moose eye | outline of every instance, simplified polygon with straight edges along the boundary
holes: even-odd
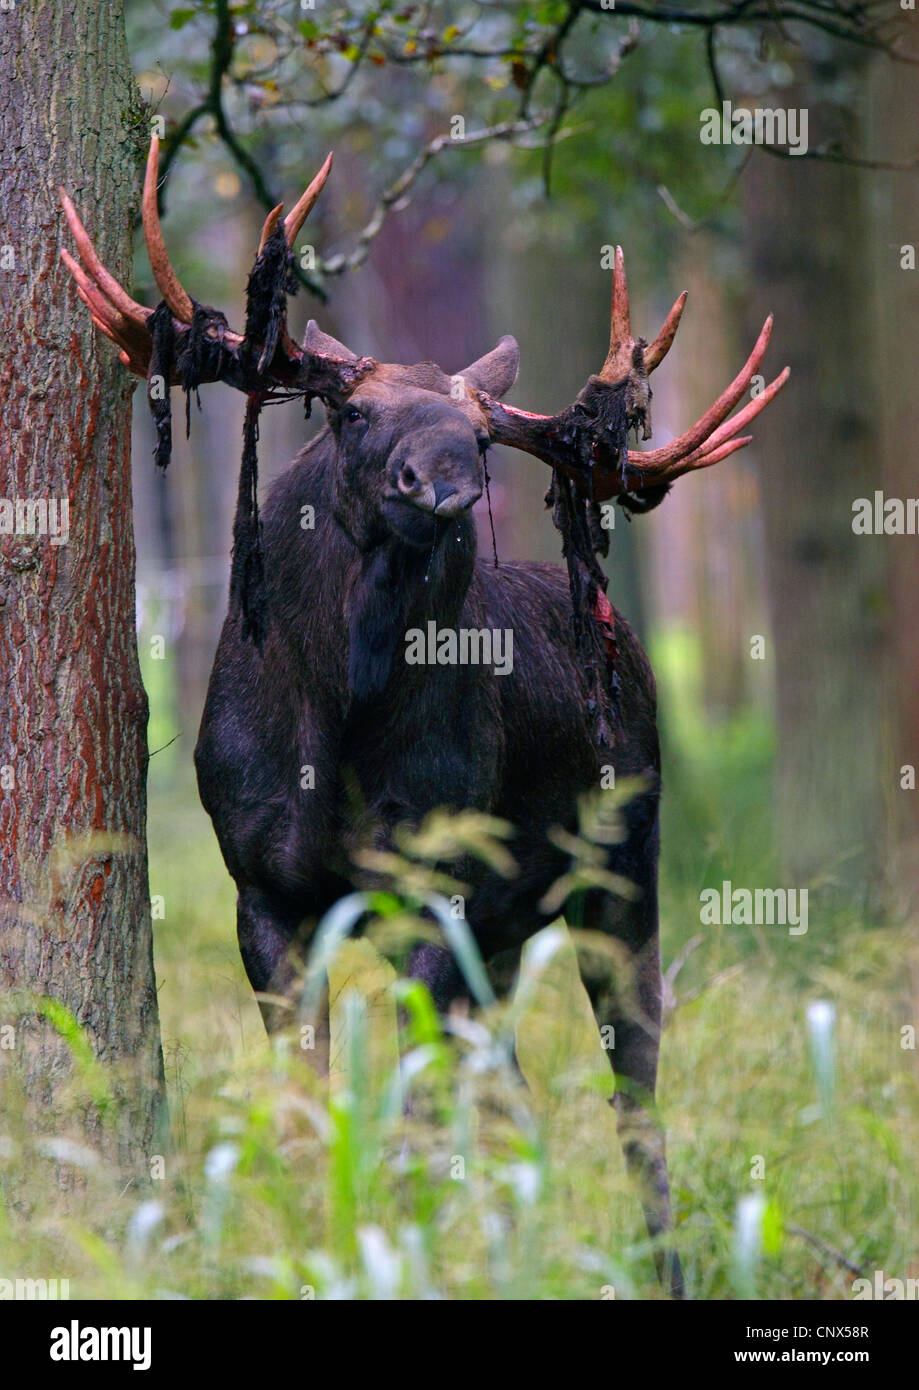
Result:
[[[346,410],[344,417],[345,421],[351,423],[362,420],[364,417],[362,413],[359,409],[353,407]]]

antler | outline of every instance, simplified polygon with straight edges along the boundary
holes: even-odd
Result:
[[[194,383],[222,380],[246,392],[294,389],[332,399],[346,395],[374,364],[371,359],[347,360],[297,346],[287,334],[285,314],[266,362],[267,345],[252,333],[252,285],[268,270],[267,256],[282,227],[285,246],[290,248],[320,194],[332,167],[332,154],[279,227],[283,204],[272,210],[265,219],[250,283],[250,311],[245,335],[229,330],[222,315],[196,304],[183,287],[169,259],[159,221],[157,202],[159,140],[153,135],[147,162],[142,203],[144,235],[154,278],[171,315],[170,385],[188,382],[181,369],[186,350],[194,344],[196,355]],[[61,257],[76,282],[78,294],[89,309],[94,325],[117,345],[121,362],[137,375],[147,377],[154,354],[153,312],[132,299],[102,263],[68,194],[60,188],[60,201],[80,257],[81,264],[63,247]],[[274,274],[286,279],[288,251],[275,263]],[[196,312],[201,315],[201,334],[192,334]]]
[[[484,415],[490,438],[529,453],[575,480],[579,490],[598,501],[667,485],[683,473],[711,466],[751,442],[751,436],[740,434],[786,384],[788,368],[734,416],[728,417],[752,383],[768,345],[773,319],[769,316],[744,367],[713,405],[691,428],[662,448],[644,452],[627,448],[627,428],[641,429],[644,439],[651,437],[648,376],[661,362],[673,343],[686,301],[685,292],[678,297],[651,345],[632,337],[624,256],[616,247],[612,287],[610,344],[601,372],[590,378],[573,405],[554,417],[535,414],[502,404],[479,390],[470,393]],[[335,402],[347,396],[376,365],[373,359],[342,357],[331,352],[324,335],[314,332],[301,348],[287,334],[283,296],[290,247],[321,192],[331,170],[332,154],[281,224],[282,204],[266,216],[249,285],[249,311],[244,335],[231,331],[220,313],[197,305],[181,284],[171,264],[160,227],[157,205],[159,141],[153,136],[147,162],[143,198],[143,224],[152,272],[170,314],[171,344],[167,356],[170,385],[222,380],[244,391],[298,390]],[[153,311],[135,302],[101,262],[68,194],[61,188],[59,197],[83,265],[62,248],[61,255],[97,328],[117,345],[121,362],[136,374],[147,377],[154,355]],[[253,312],[253,287],[261,283],[281,301],[280,325],[272,333],[264,312]],[[185,353],[194,348],[193,364]]]
[[[626,448],[627,428],[640,428],[645,439],[651,435],[647,375],[659,365],[672,345],[687,298],[685,291],[678,297],[651,346],[632,337],[623,251],[617,246],[613,274],[610,347],[600,373],[590,378],[573,405],[554,417],[535,414],[504,405],[479,390],[473,394],[484,412],[491,440],[526,451],[575,480],[580,491],[598,501],[667,485],[685,472],[711,466],[750,443],[753,436],[740,434],[784,386],[790,373],[789,367],[733,417],[727,418],[749,388],[768,346],[773,320],[770,314],[745,365],[724,392],[691,428],[661,448],[644,452]]]

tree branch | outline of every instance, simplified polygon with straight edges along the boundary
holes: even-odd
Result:
[[[357,267],[367,258],[373,240],[379,235],[388,212],[406,195],[428,163],[447,148],[460,149],[494,140],[508,139],[538,129],[551,118],[544,113],[526,120],[517,120],[500,123],[466,135],[462,140],[453,139],[447,134],[438,135],[424,147],[410,164],[380,195],[371,217],[356,239],[356,245],[351,252],[334,256],[320,263],[324,275],[337,275]]]

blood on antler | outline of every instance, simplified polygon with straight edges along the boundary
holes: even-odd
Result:
[[[148,396],[157,428],[156,460],[165,467],[172,449],[169,392],[153,391],[153,384],[182,385],[187,395],[204,382],[222,380],[248,395],[230,591],[238,602],[247,631],[260,643],[264,625],[256,456],[259,408],[265,399],[294,392],[338,406],[380,365],[370,358],[357,358],[310,324],[302,347],[291,341],[286,324],[286,296],[294,290],[291,246],[329,175],[331,155],[283,223],[279,205],[266,218],[248,285],[245,331],[231,332],[222,313],[197,303],[183,288],[169,260],[157,212],[158,139],[152,138],[143,193],[143,225],[152,270],[163,299],[154,311],[137,304],[103,265],[68,195],[61,189],[61,202],[82,262],[60,252],[97,327],[118,346],[123,364],[149,380]],[[735,415],[730,415],[752,383],[768,344],[773,319],[768,318],[742,371],[694,426],[663,447],[645,452],[628,448],[630,430],[651,437],[649,375],[664,358],[675,338],[687,296],[680,295],[651,346],[632,336],[623,253],[617,247],[612,288],[610,345],[600,373],[590,377],[573,404],[556,416],[536,415],[505,405],[470,385],[456,404],[471,416],[481,437],[526,451],[553,467],[551,498],[569,572],[575,633],[601,741],[613,742],[618,684],[614,622],[597,556],[607,552],[609,534],[600,524],[599,502],[615,497],[630,511],[649,510],[682,473],[711,466],[751,441],[740,433],[784,386],[788,368]]]
[[[612,291],[610,347],[601,372],[590,378],[573,405],[554,417],[534,414],[500,403],[481,391],[475,395],[485,414],[491,441],[509,445],[535,456],[574,481],[578,491],[598,502],[651,488],[663,489],[683,473],[711,466],[751,442],[751,435],[739,435],[783,387],[789,375],[788,367],[732,418],[727,418],[751,385],[768,346],[773,320],[767,317],[753,350],[739,374],[692,428],[659,449],[644,451],[627,448],[628,429],[640,430],[643,438],[650,438],[650,391],[646,377],[660,364],[674,341],[687,297],[685,292],[678,297],[651,346],[632,337],[628,293],[622,249],[617,246]]]
[[[372,359],[343,358],[296,345],[287,332],[284,311],[290,248],[323,188],[333,163],[331,154],[295,206],[281,222],[282,204],[275,208],[266,217],[250,282],[246,332],[233,332],[220,314],[196,303],[183,287],[166,252],[157,209],[159,140],[153,136],[147,162],[142,204],[143,227],[151,268],[170,317],[169,385],[192,387],[204,382],[221,380],[244,391],[268,395],[274,390],[295,390],[333,400],[343,399],[376,364]],[[155,313],[132,299],[102,263],[69,196],[62,187],[59,197],[80,257],[80,263],[64,248],[60,253],[97,328],[120,348],[120,360],[135,374],[147,377],[154,354]],[[267,334],[266,314],[255,304],[260,289],[277,302],[277,321]],[[196,360],[191,378],[186,358],[193,347]]]
[[[152,271],[163,300],[153,311],[135,302],[103,265],[66,191],[59,190],[62,206],[79,252],[80,263],[65,250],[60,251],[97,328],[118,346],[123,364],[148,380],[148,398],[157,431],[156,462],[165,468],[173,449],[169,387],[180,384],[186,392],[186,424],[188,428],[190,394],[204,382],[223,381],[248,394],[231,571],[231,601],[241,612],[243,631],[261,645],[266,627],[258,498],[257,440],[259,411],[265,400],[292,392],[338,404],[378,365],[372,358],[359,359],[310,324],[303,347],[295,345],[286,328],[286,297],[297,288],[292,276],[294,241],[329,176],[331,155],[282,223],[282,205],[272,209],[265,220],[247,290],[246,325],[242,335],[231,330],[221,312],[197,303],[184,289],[170,262],[160,227],[157,205],[159,141],[153,136],[147,161],[142,204],[142,223]]]
[[[62,248],[61,255],[97,328],[118,346],[123,364],[140,376],[150,375],[152,360],[168,377],[168,384],[193,389],[204,382],[221,380],[246,392],[298,391],[339,405],[377,365],[373,359],[337,356],[313,326],[303,347],[291,341],[286,325],[289,250],[329,176],[331,155],[283,222],[281,204],[266,217],[250,282],[246,332],[234,333],[220,314],[196,303],[181,285],[167,254],[157,211],[159,141],[152,137],[143,192],[143,226],[152,270],[166,307],[154,312],[135,302],[102,263],[67,193],[59,194],[82,264]],[[609,351],[600,372],[589,380],[572,405],[554,417],[534,414],[502,403],[477,390],[464,405],[482,415],[491,440],[528,452],[572,480],[578,493],[597,502],[619,496],[639,510],[636,496],[662,494],[673,480],[688,471],[709,467],[752,441],[741,433],[786,383],[788,368],[732,418],[727,418],[750,387],[768,345],[773,318],[768,317],[749,358],[732,383],[691,428],[665,446],[646,451],[627,448],[630,428],[651,437],[649,374],[660,364],[674,341],[687,296],[681,293],[652,344],[633,338],[623,252],[617,246],[613,278]],[[154,339],[158,334],[161,348],[157,355]]]
[[[628,511],[647,511],[662,500],[674,479],[686,472],[711,466],[752,441],[741,432],[786,384],[789,368],[731,418],[731,412],[751,386],[769,342],[773,318],[767,318],[748,361],[728,387],[692,427],[660,449],[643,452],[628,447],[630,430],[648,439],[651,434],[649,373],[660,364],[674,341],[686,301],[685,292],[678,297],[651,346],[632,336],[623,251],[617,246],[613,275],[609,350],[599,374],[590,377],[573,404],[555,416],[538,415],[507,406],[480,391],[473,393],[485,419],[490,440],[523,450],[553,467],[553,480],[547,500],[553,507],[553,521],[561,536],[569,577],[575,639],[600,740],[609,747],[615,742],[618,719],[617,645],[613,610],[606,597],[607,579],[596,558],[608,552],[609,532],[601,524],[599,503],[616,497]]]

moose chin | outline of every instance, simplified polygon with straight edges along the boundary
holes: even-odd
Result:
[[[266,222],[250,283],[245,334],[232,333],[222,316],[195,303],[179,284],[165,251],[156,210],[158,146],[154,138],[146,172],[144,223],[150,259],[164,302],[153,312],[135,303],[101,264],[69,198],[61,198],[83,264],[61,252],[99,329],[118,345],[123,363],[140,376],[165,371],[171,384],[224,381],[248,394],[249,405],[287,391],[322,400],[328,423],[272,488],[259,524],[253,474],[242,488],[233,565],[241,564],[241,536],[258,547],[259,635],[253,638],[253,600],[244,583],[234,588],[215,659],[195,755],[200,793],[238,892],[238,940],[249,981],[260,996],[291,996],[315,924],[353,884],[355,848],[390,845],[397,825],[417,826],[434,808],[472,808],[501,817],[515,827],[510,847],[519,870],[511,879],[463,862],[468,924],[486,962],[512,964],[526,939],[550,920],[544,896],[570,866],[556,830],[576,831],[580,800],[601,788],[605,768],[643,788],[624,808],[625,838],[606,848],[607,870],[634,886],[629,898],[592,888],[581,901],[583,926],[620,941],[629,964],[615,980],[581,966],[599,1028],[614,1039],[611,1082],[627,1163],[638,1182],[661,1279],[674,1296],[683,1294],[683,1276],[675,1250],[664,1138],[653,1111],[662,1018],[657,883],[660,770],[654,678],[646,656],[625,620],[606,601],[598,507],[614,497],[632,511],[649,510],[680,474],[713,465],[750,441],[741,431],[783,386],[787,370],[737,412],[767,348],[770,319],[742,371],[696,424],[660,449],[628,449],[630,431],[650,437],[650,375],[672,345],[686,298],[681,294],[652,344],[632,337],[623,258],[617,250],[608,357],[569,408],[551,417],[501,404],[517,375],[519,349],[511,337],[452,377],[431,363],[391,365],[358,356],[310,322],[302,346],[289,338],[284,310],[292,243],[329,174],[331,156],[286,220],[276,208]],[[483,493],[485,452],[496,442],[522,450],[551,467],[554,514],[564,538],[567,567],[478,559],[472,508]],[[499,674],[488,662],[407,662],[405,633],[433,628],[512,633],[513,664]],[[448,950],[424,944],[412,953],[408,972],[426,982],[440,1011],[466,996],[465,981]],[[284,1026],[285,1010],[262,1001],[267,1027]],[[313,769],[309,791],[300,783],[303,766]]]

